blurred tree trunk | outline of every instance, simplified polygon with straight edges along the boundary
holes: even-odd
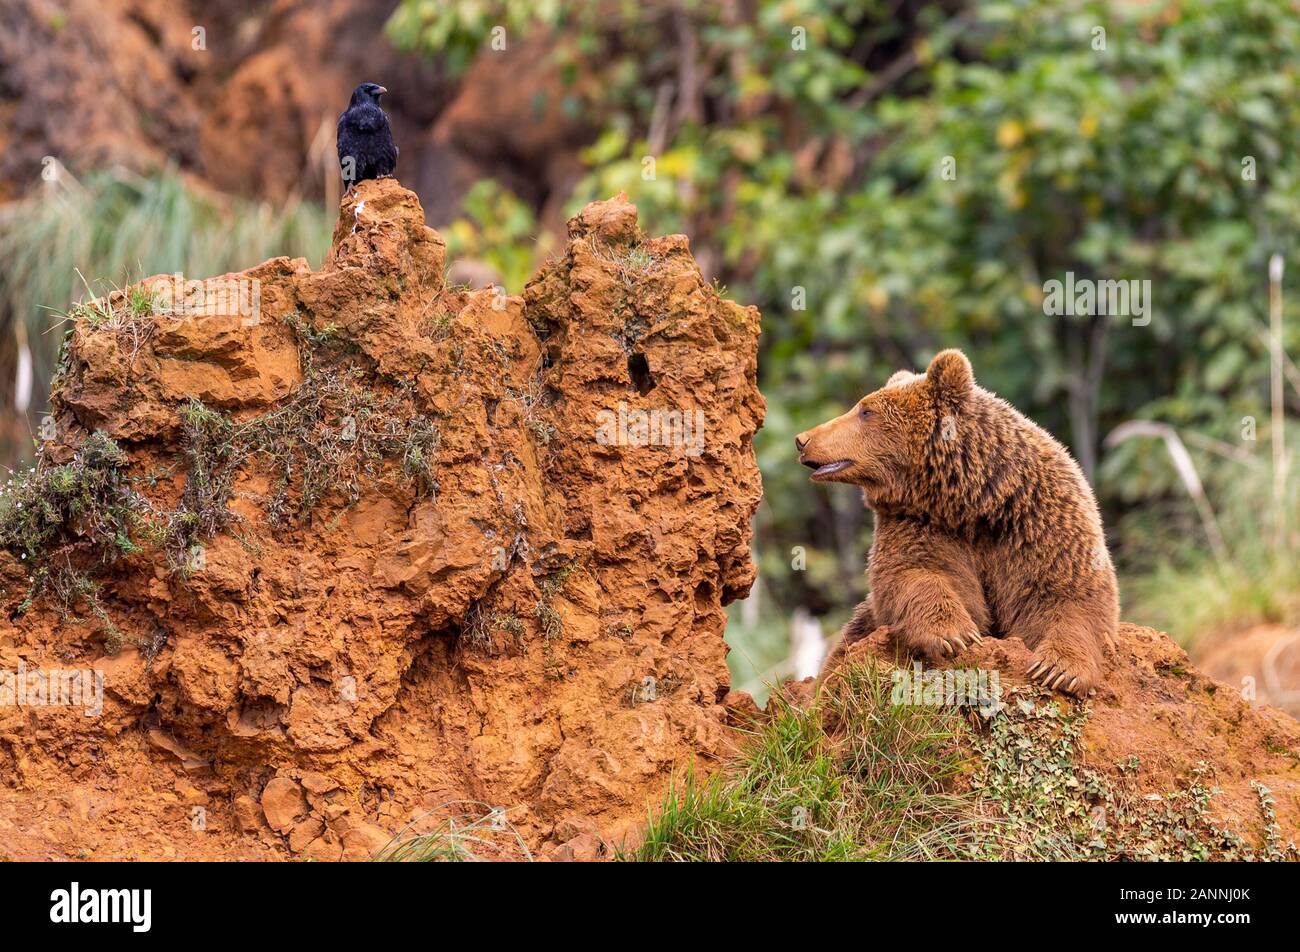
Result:
[[[1099,404],[1101,383],[1104,375],[1107,336],[1109,320],[1107,315],[1097,314],[1084,320],[1067,319],[1068,403],[1074,452],[1087,481],[1093,484],[1097,461]]]

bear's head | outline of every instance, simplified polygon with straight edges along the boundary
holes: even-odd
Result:
[[[943,440],[975,388],[971,364],[962,352],[951,348],[936,355],[923,375],[901,370],[889,378],[884,387],[863,397],[851,410],[795,437],[801,463],[813,469],[812,480],[849,483],[860,486],[869,505],[900,505],[911,498],[923,463],[931,457],[936,441]]]

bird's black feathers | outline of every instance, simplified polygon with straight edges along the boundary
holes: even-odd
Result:
[[[371,83],[363,83],[353,92],[348,108],[340,115],[337,131],[338,156],[345,183],[350,187],[361,181],[393,174],[399,151],[393,140],[388,118],[379,105],[379,97],[387,91],[384,87]]]

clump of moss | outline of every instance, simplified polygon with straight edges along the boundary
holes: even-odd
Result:
[[[553,605],[553,598],[561,592],[578,567],[577,562],[564,561],[548,565],[538,583],[540,594],[534,607],[533,614],[542,634],[542,647],[546,676],[559,681],[563,676],[563,669],[555,654],[554,643],[565,635],[563,616]],[[548,563],[547,558],[543,556],[543,562]]]
[[[528,421],[528,425],[539,445],[544,446],[549,446],[557,431],[556,427],[548,422],[540,419],[532,419]]]
[[[544,640],[547,644],[563,636],[564,630],[562,615],[551,605],[549,598],[540,598],[535,606],[534,615],[538,622],[542,632]]]
[[[0,545],[29,567],[31,586],[20,610],[26,610],[39,596],[50,593],[64,610],[72,613],[79,604],[88,604],[91,612],[102,621],[111,641],[120,642],[120,635],[103,608],[98,587],[90,579],[85,568],[109,563],[138,549],[131,532],[146,520],[150,507],[125,475],[126,454],[111,438],[98,431],[88,437],[69,462],[56,465],[43,456],[26,474],[10,480],[0,492]]]
[[[489,613],[483,609],[480,602],[472,608],[467,616],[462,630],[465,638],[469,644],[493,654],[497,653],[497,644],[494,636],[494,632],[502,632],[519,647],[523,647],[524,625],[518,615],[512,612],[507,613],[497,612]]]
[[[183,436],[182,455],[186,473],[186,481],[179,507],[163,516],[161,544],[174,567],[184,563],[183,555],[200,540],[212,537],[236,519],[227,506],[237,469],[248,457],[248,448],[239,437],[238,429],[229,418],[205,406],[199,400],[192,400],[182,407],[180,416]]]
[[[117,288],[105,295],[91,298],[72,307],[65,315],[66,319],[75,324],[82,324],[96,331],[114,335],[122,350],[129,353],[128,367],[156,330],[155,316],[163,310],[160,296],[143,284],[136,284],[125,288]],[[86,285],[87,292],[91,294],[90,286]]]
[[[551,568],[541,579],[538,586],[541,592],[533,613],[541,628],[545,643],[549,646],[550,642],[563,636],[564,630],[562,615],[551,605],[553,597],[562,591],[568,580],[577,569],[577,563],[570,562]]]
[[[0,493],[0,544],[36,569],[56,550],[70,544],[87,543],[106,552],[132,550],[129,533],[133,515],[144,507],[122,472],[127,456],[113,440],[98,431],[90,436],[67,464],[52,464],[43,458],[25,475],[11,480]]]
[[[518,644],[522,643],[524,631],[521,619],[515,613],[494,613],[492,620],[493,629],[505,632]]]

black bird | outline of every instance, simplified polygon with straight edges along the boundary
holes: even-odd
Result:
[[[359,181],[393,175],[399,151],[393,140],[388,118],[379,105],[379,98],[387,91],[385,87],[372,83],[362,83],[353,92],[348,108],[340,115],[337,130],[337,148],[344,181],[349,190]]]

